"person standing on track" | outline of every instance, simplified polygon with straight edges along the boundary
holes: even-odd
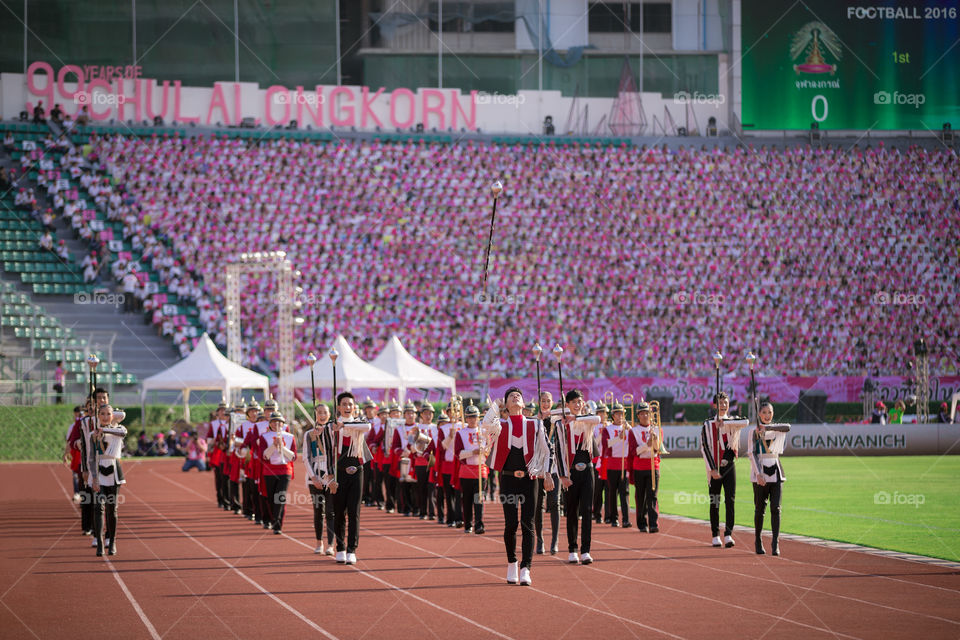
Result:
[[[779,543],[782,490],[782,483],[786,480],[780,461],[780,456],[783,452],[787,433],[791,426],[787,424],[772,424],[774,412],[772,404],[767,402],[759,406],[757,427],[750,432],[748,439],[755,507],[755,550],[757,555],[765,554],[761,538],[766,504],[769,499],[770,506],[772,542],[771,550],[772,556],[780,556]]]
[[[333,501],[326,484],[333,478],[327,475],[327,452],[332,450],[329,432],[326,427],[330,420],[330,411],[326,404],[321,403],[316,406],[314,428],[305,432],[302,447],[303,460],[306,471],[306,482],[310,494],[313,511],[316,543],[315,553],[321,553],[332,556],[334,552],[333,544],[334,536],[334,510]],[[324,522],[327,527],[327,547],[323,542],[323,532]]]
[[[506,418],[502,419],[499,405],[492,400],[481,424],[480,441],[488,437],[492,440],[492,469],[500,472],[500,500],[504,514],[504,543],[508,561],[507,580],[508,584],[532,585],[531,569],[535,543],[534,510],[536,506],[537,477],[543,477],[547,492],[553,488],[552,472],[549,447],[542,423],[535,418],[522,416],[523,396],[519,388],[511,387],[505,394]],[[522,533],[521,556],[519,563],[516,554],[516,536],[518,525]]]
[[[265,484],[268,501],[269,516],[274,534],[281,535],[289,482],[294,472],[293,463],[297,456],[296,438],[288,432],[284,431],[285,419],[279,412],[271,416],[269,423],[269,430],[260,436],[258,450],[262,463],[262,478]]]
[[[92,486],[94,493],[93,527],[97,556],[103,556],[105,547],[110,555],[115,555],[117,551],[116,540],[120,485],[126,482],[119,462],[127,430],[121,423],[125,415],[122,411],[115,412],[109,404],[101,404],[98,410],[98,423],[91,435],[91,446],[88,466],[91,470]]]
[[[366,437],[371,428],[370,422],[354,421],[355,399],[351,392],[341,392],[336,399],[337,420],[330,423],[328,430],[336,456],[326,456],[327,473],[331,478],[328,486],[333,497],[335,538],[337,548],[336,561],[341,564],[353,564],[357,563],[356,550],[359,544],[359,517],[364,481],[363,464],[372,458],[366,442]]]
[[[566,411],[561,419],[564,425],[564,437],[561,445],[566,462],[563,466],[566,472],[560,474],[561,484],[567,489],[565,510],[567,521],[568,562],[588,565],[594,561],[591,555],[593,502],[595,477],[593,459],[599,456],[598,447],[594,435],[603,418],[597,415],[582,415],[586,406],[582,392],[578,388],[565,393]],[[578,527],[582,522],[582,529],[578,546]]]
[[[660,453],[659,433],[651,427],[651,408],[647,402],[641,401],[636,406],[637,424],[628,431],[628,469],[632,472],[635,492],[635,505],[638,529],[641,533],[646,532],[655,533],[659,532],[658,521],[659,516],[657,494],[659,485]]]
[[[722,391],[713,397],[713,407],[716,411],[715,417],[704,422],[701,434],[701,448],[708,475],[709,509],[713,547],[734,547],[734,541],[731,534],[734,527],[736,479],[735,464],[738,451],[740,429],[748,425],[748,421],[740,417],[728,417],[729,399],[726,393]],[[724,537],[722,543],[719,534],[719,506],[721,489],[724,493],[725,513],[725,522]]]

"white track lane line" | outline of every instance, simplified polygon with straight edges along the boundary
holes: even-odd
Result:
[[[352,569],[390,589],[412,598],[450,615],[462,621],[477,627],[495,636],[508,640],[514,639],[483,624],[428,600],[403,588],[388,582],[351,564]],[[172,484],[192,493],[206,500],[209,496],[204,495],[171,479],[161,475],[152,470],[154,474]],[[312,551],[313,547],[287,534],[282,534],[283,537]],[[309,511],[305,506],[288,504],[287,507],[296,506]]]
[[[120,587],[122,591],[145,626],[153,640],[162,640],[162,638],[141,607],[139,603],[130,591],[107,555],[103,555],[103,559],[107,565]],[[77,513],[79,510],[60,480],[53,471],[53,467],[48,467],[57,484],[67,498],[69,502]]]

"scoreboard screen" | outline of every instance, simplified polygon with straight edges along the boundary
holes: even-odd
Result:
[[[960,125],[960,3],[956,0],[906,0],[902,2],[830,0],[743,0],[741,24],[742,103],[741,120],[745,130],[790,129],[809,129],[814,122],[822,129],[889,130],[900,129],[939,131],[947,122],[956,130]]]

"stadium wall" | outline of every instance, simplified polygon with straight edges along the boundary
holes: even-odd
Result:
[[[58,103],[73,117],[86,105],[92,122],[152,123],[157,115],[167,124],[186,126],[239,126],[246,118],[263,127],[288,127],[294,120],[299,128],[375,131],[411,130],[422,123],[425,130],[474,131],[542,135],[544,118],[551,115],[558,134],[613,134],[608,126],[597,127],[603,118],[607,124],[614,118],[615,98],[564,97],[560,91],[521,91],[511,94],[418,87],[371,87],[320,85],[309,87],[275,84],[265,88],[255,83],[216,82],[212,87],[186,87],[179,80],[142,78],[140,67],[99,67],[91,70],[77,65],[34,61],[25,74],[0,73],[0,103],[4,120],[16,117],[42,100],[46,108]],[[710,117],[716,118],[719,133],[728,130],[723,96],[681,93],[665,98],[658,92],[643,92],[639,101],[618,109],[618,122],[625,123],[617,135],[676,135],[678,127],[685,127],[690,136],[704,131]]]
[[[790,456],[854,455],[861,456],[900,455],[933,455],[960,454],[960,425],[936,424],[918,425],[914,424],[892,425],[864,424],[849,425],[813,424],[795,424],[787,436],[784,455]],[[664,430],[664,443],[671,457],[700,457],[700,426],[666,426]],[[750,431],[745,429],[741,431],[740,456],[744,457],[747,451],[747,438]],[[746,459],[741,464],[750,464]]]

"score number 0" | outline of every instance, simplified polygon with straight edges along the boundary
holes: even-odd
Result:
[[[818,94],[813,97],[811,104],[811,112],[813,119],[817,122],[822,122],[827,118],[829,110],[828,106],[828,102],[825,96]],[[818,115],[818,101],[820,104],[821,115]]]

